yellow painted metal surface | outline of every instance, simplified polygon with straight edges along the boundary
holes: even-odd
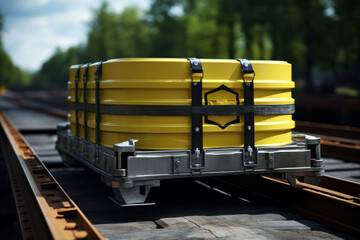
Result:
[[[105,61],[102,66],[102,75],[100,83],[100,103],[118,105],[191,105],[191,93],[190,62],[186,59],[150,59],[120,59]],[[142,149],[191,149],[191,116],[132,116],[108,115],[102,114],[100,126],[101,134],[101,144],[111,147],[116,143],[133,139],[138,139],[137,148]],[[254,105],[269,105],[294,104],[294,100],[291,95],[291,89],[294,88],[294,83],[291,79],[291,64],[281,61],[251,61],[255,72],[254,87]],[[204,70],[203,87],[203,99],[205,93],[218,87],[223,84],[239,94],[240,104],[243,104],[243,82],[240,63],[235,60],[224,60],[200,59]],[[291,131],[295,125],[291,115],[255,115],[255,146],[279,146],[291,143]],[[203,123],[203,142],[204,148],[232,147],[243,147],[243,117],[240,115],[240,123],[231,125],[223,130],[217,126]],[[233,95],[225,91],[219,91],[209,95],[209,105],[236,105],[236,100]],[[95,73],[98,63],[90,65],[87,86],[88,103],[95,103]],[[69,101],[75,102],[75,86],[74,77],[78,66],[70,67],[68,86],[70,90]],[[95,113],[88,112],[88,138],[95,142]],[[237,116],[209,116],[209,119],[223,124],[232,120]],[[83,64],[80,72],[79,91],[79,101],[83,103],[83,74],[85,67]],[[68,117],[71,123],[71,133],[75,135],[75,110],[70,110]],[[84,137],[84,113],[79,111],[80,137]],[[194,75],[194,81],[198,81],[199,77]]]

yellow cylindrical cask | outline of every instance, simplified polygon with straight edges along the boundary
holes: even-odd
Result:
[[[192,102],[190,63],[188,59],[173,59],[135,58],[109,60],[102,63],[102,73],[99,84],[99,92],[101,109],[109,106],[113,109],[127,108],[152,109],[161,106],[172,107],[191,106]],[[132,139],[138,139],[136,147],[140,149],[157,150],[191,149],[191,116],[171,114],[167,116],[166,112],[156,115],[147,112],[129,115],[110,113],[101,110],[100,133],[100,144],[111,148],[114,144]],[[244,101],[243,86],[244,82],[239,61],[235,60],[225,60],[201,59],[204,75],[202,81],[202,93],[203,105],[214,106],[229,106],[238,104],[236,96],[229,91],[220,90],[207,95],[207,100],[205,103],[205,94],[223,85],[238,94],[239,105],[243,105]],[[294,105],[294,100],[291,95],[291,91],[294,87],[294,83],[291,79],[291,64],[283,61],[250,61],[255,72],[254,87],[254,106],[273,106]],[[292,143],[291,132],[295,125],[291,114],[259,114],[255,113],[254,119],[255,135],[255,146],[280,146]],[[87,107],[87,128],[84,127],[84,109],[78,110],[79,136],[85,137],[84,131],[85,129],[89,140],[95,142],[96,117],[93,108],[96,103],[95,82],[95,72],[99,63],[89,65],[85,93],[83,74],[87,65],[80,66],[78,89],[78,104],[84,104],[84,92],[87,96],[86,100],[90,107]],[[223,129],[217,125],[206,123],[204,114],[203,119],[203,148],[218,148],[243,147],[244,141],[244,117],[240,114],[238,123],[231,124]],[[75,75],[79,65],[70,66],[68,86],[70,90],[69,102],[73,104],[76,102],[75,95]],[[208,115],[208,119],[223,126],[238,117],[234,115]],[[71,124],[71,134],[76,134],[76,122],[75,109],[70,109],[68,117]]]

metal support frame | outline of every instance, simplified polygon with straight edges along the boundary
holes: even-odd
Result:
[[[124,142],[115,144],[113,148],[99,146],[99,163],[93,157],[99,145],[95,143],[87,141],[69,133],[69,123],[59,125],[58,132],[58,140],[56,146],[57,150],[64,156],[79,161],[103,176],[108,185],[116,189],[131,188],[145,186],[144,190],[147,194],[150,187],[158,186],[161,179],[182,178],[204,176],[239,175],[240,174],[259,174],[276,173],[287,174],[285,177],[291,180],[300,176],[317,179],[324,174],[323,167],[323,162],[319,157],[320,139],[307,136],[297,137],[295,142],[289,145],[274,147],[257,147],[257,164],[253,166],[250,172],[247,166],[244,166],[242,161],[246,153],[243,148],[230,148],[204,149],[203,156],[203,163],[201,171],[194,171],[193,164],[193,155],[191,149],[187,150],[179,150],[143,151],[136,150],[135,144],[137,140],[131,140]],[[136,191],[124,191],[116,190],[116,195],[121,194],[132,193],[130,198],[124,197],[121,199],[128,199],[127,204],[141,202],[144,197],[141,193],[136,201]],[[73,151],[72,146],[77,140],[80,144],[80,149],[88,149],[89,155],[85,156]]]

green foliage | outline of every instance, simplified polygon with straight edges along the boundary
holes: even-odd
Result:
[[[35,86],[44,86],[65,88],[67,83],[69,66],[75,64],[82,63],[86,63],[116,58],[133,57],[149,57],[151,48],[149,40],[151,33],[150,27],[145,24],[141,17],[141,11],[137,8],[127,8],[120,14],[116,14],[110,10],[107,3],[103,3],[99,9],[93,11],[94,19],[89,23],[90,29],[88,34],[87,43],[83,46],[72,47],[64,51],[58,48],[53,56],[43,64],[39,72],[34,74],[32,84]]]
[[[1,85],[12,86],[16,86],[29,84],[30,79],[28,74],[24,72],[20,69],[14,65],[12,61],[6,52],[4,51],[2,43],[2,33],[4,25],[4,19],[2,14],[0,12],[0,87]]]
[[[149,55],[153,57],[185,57],[186,51],[185,49],[186,35],[184,34],[185,30],[185,24],[183,16],[179,16],[172,14],[172,10],[177,6],[181,6],[181,2],[177,0],[154,0],[147,16],[148,18],[147,25],[151,30],[151,36],[149,40],[151,47]]]
[[[225,33],[229,30],[227,29],[218,27],[219,11],[217,10],[219,6],[218,1],[212,0],[209,1],[205,0],[190,3],[185,9],[186,16],[185,21],[186,27],[185,31],[186,39],[185,38],[186,48],[185,57],[192,56],[207,58],[224,58],[228,57],[227,53],[228,41]]]
[[[116,14],[110,11],[107,4],[103,3],[99,10],[94,11],[95,18],[90,24],[91,29],[88,37],[88,41],[85,50],[86,61],[90,61],[90,62],[121,57],[148,56],[149,47],[149,39],[150,29],[144,25],[140,17],[140,11],[136,8],[127,8],[119,15]]]
[[[337,76],[341,83],[345,85],[351,86],[355,86],[360,93],[360,41],[359,43],[360,35],[360,2],[353,0],[347,0],[345,1],[334,1],[335,15],[336,22],[335,26],[338,30],[338,34],[335,39],[337,45],[342,47],[336,52],[335,64],[338,66],[342,66],[348,71],[347,74],[344,74],[337,72]]]
[[[71,64],[77,64],[80,60],[79,56],[81,51],[79,47],[72,47],[66,51],[62,51],[59,47],[53,56],[43,64],[39,72],[34,74],[33,79],[32,86],[47,86],[53,88],[65,88],[67,81],[66,81],[68,74],[68,69]]]
[[[4,18],[2,14],[1,13],[0,11],[0,35],[3,30],[4,24]]]
[[[115,58],[136,57],[189,57],[194,56],[202,58],[238,58],[284,60],[293,64],[294,72],[301,73],[298,77],[305,80],[305,90],[310,91],[314,90],[314,69],[323,69],[332,71],[332,81],[360,89],[360,14],[360,2],[355,0],[346,0],[340,1],[328,0],[197,0],[153,0],[149,11],[143,12],[137,8],[132,7],[124,9],[120,14],[112,11],[106,2],[93,11],[93,18],[89,25],[89,30],[86,43],[66,50],[58,49],[50,59],[44,63],[40,71],[33,76],[32,83],[65,88],[68,76],[68,68],[71,64],[91,62]],[[6,54],[0,51],[0,56],[5,70],[12,64]],[[17,69],[14,74],[7,70],[7,74],[17,75]],[[0,18],[0,30],[2,26],[2,18]]]

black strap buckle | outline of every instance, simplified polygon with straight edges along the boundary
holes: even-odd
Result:
[[[75,79],[75,80],[76,85],[79,81],[80,75],[81,64],[80,64],[77,69],[74,77]]]
[[[244,80],[245,82],[245,78],[244,75],[247,74],[254,74],[252,80],[253,81],[255,77],[255,73],[253,69],[252,65],[250,61],[246,59],[237,59],[239,62],[240,60],[242,72],[242,77]]]
[[[96,70],[95,73],[95,81],[99,81],[101,77],[102,73],[102,65],[103,61],[101,61],[98,65]]]
[[[191,73],[203,73],[203,70],[202,65],[200,59],[193,57],[191,58],[187,58],[190,60],[191,68]]]
[[[192,57],[187,59],[190,60],[190,75],[192,82],[194,82],[193,78],[193,74],[197,73],[201,73],[203,75],[200,77],[200,81],[201,83],[204,76],[204,73],[200,59]]]
[[[88,74],[89,70],[90,63],[86,64],[86,65],[85,69],[83,73],[83,82],[86,83],[87,83]]]

